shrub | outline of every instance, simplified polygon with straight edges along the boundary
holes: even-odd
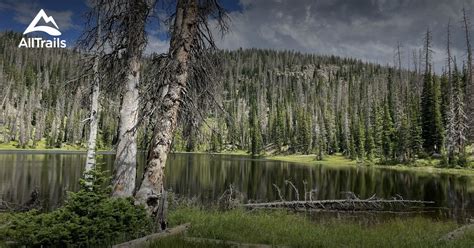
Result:
[[[101,172],[93,171],[80,181],[80,190],[76,193],[70,192],[63,206],[49,213],[41,213],[35,210],[24,213],[13,214],[9,224],[4,228],[0,229],[0,238],[16,242],[19,246],[26,245],[30,247],[88,247],[101,246],[143,236],[152,231],[152,222],[143,207],[135,206],[132,199],[124,199],[110,198],[110,187],[103,186],[109,181]]]

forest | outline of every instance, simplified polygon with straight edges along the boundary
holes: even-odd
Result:
[[[96,0],[88,3],[80,36],[71,48],[27,48],[17,45],[26,35],[13,29],[0,32],[0,176],[5,182],[0,184],[0,245],[47,247],[177,247],[229,247],[251,245],[287,245],[291,247],[340,247],[362,242],[373,248],[381,245],[407,247],[468,247],[474,239],[472,219],[474,148],[474,91],[470,16],[466,9],[460,10],[459,26],[446,22],[445,37],[433,37],[432,29],[420,30],[420,47],[408,50],[399,42],[394,44],[393,63],[381,64],[354,58],[303,52],[296,50],[244,48],[229,50],[216,46],[215,34],[227,35],[231,20],[218,0],[178,0],[170,4],[172,12],[164,23],[169,35],[169,51],[164,53],[146,53],[149,25],[159,4],[153,0]],[[454,56],[452,30],[462,31],[466,56]],[[445,64],[434,67],[434,41],[445,43]],[[346,239],[339,239],[339,233],[357,233]],[[234,232],[233,227],[249,232]]]
[[[287,153],[317,154],[320,160],[326,155],[341,153],[354,160],[371,161],[377,158],[387,162],[409,163],[416,159],[431,156],[444,157],[447,165],[468,166],[468,146],[470,142],[468,125],[470,78],[467,72],[470,65],[463,62],[461,69],[452,57],[440,76],[432,71],[430,63],[430,34],[428,30],[424,47],[413,53],[413,63],[409,68],[384,66],[331,56],[320,56],[289,51],[254,50],[218,51],[223,63],[221,76],[211,103],[200,103],[200,111],[189,111],[182,115],[172,145],[173,151],[202,151],[213,152],[244,150],[254,155]],[[71,51],[45,49],[37,50],[9,49],[20,35],[11,32],[2,34],[2,78],[3,82],[1,135],[3,143],[13,143],[19,148],[34,148],[40,145],[49,148],[68,146],[86,147],[89,129],[86,121],[90,102],[89,76],[81,75],[80,67],[81,55]],[[106,90],[100,100],[101,110],[97,143],[99,149],[112,149],[116,146],[118,121],[121,94],[115,90]],[[153,120],[145,119],[138,128],[138,149],[146,150],[150,141]],[[141,83],[141,92],[150,87]],[[150,65],[151,58],[143,58]]]

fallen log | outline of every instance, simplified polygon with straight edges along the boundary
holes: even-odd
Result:
[[[468,231],[472,229],[474,229],[474,223],[472,223],[460,227],[450,232],[439,239],[439,241],[447,241],[459,239],[461,237]]]
[[[246,248],[288,248],[288,246],[271,245],[263,244],[259,244],[243,243],[235,241],[231,241],[214,239],[201,238],[189,237],[184,237],[184,240],[189,242],[196,243],[210,243],[222,245],[229,245],[233,247]]]
[[[313,209],[335,210],[346,211],[357,211],[380,210],[389,209],[393,210],[400,209],[404,209],[435,203],[432,201],[413,200],[395,199],[378,199],[372,197],[368,199],[346,199],[324,200],[300,201],[283,201],[259,203],[251,203],[240,205],[244,207],[253,209],[258,208],[285,208],[297,210],[306,209],[304,210]]]
[[[156,240],[176,235],[180,234],[186,231],[191,225],[190,223],[187,223],[170,229],[168,229],[162,232],[156,233],[140,238],[123,243],[112,246],[114,248],[142,247],[146,247],[152,242]]]

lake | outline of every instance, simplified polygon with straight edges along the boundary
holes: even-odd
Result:
[[[295,184],[302,198],[304,193],[314,189],[313,199],[335,199],[344,198],[343,192],[353,192],[362,198],[368,198],[374,194],[381,198],[389,198],[399,195],[406,199],[414,199],[435,201],[435,218],[442,217],[461,219],[472,218],[474,214],[474,177],[448,174],[436,174],[365,167],[332,167],[317,165],[302,165],[295,163],[256,159],[246,156],[177,153],[170,154],[166,170],[166,187],[179,195],[194,198],[203,203],[215,202],[231,184],[244,195],[244,201],[271,201],[280,199],[274,185],[280,187],[283,197],[287,200],[296,200],[296,193],[290,186],[285,184],[285,180],[289,180]],[[57,207],[64,200],[67,191],[78,191],[78,180],[83,173],[86,153],[47,151],[0,151],[0,198],[10,202],[25,203],[34,189],[38,188],[44,207],[49,209]],[[114,154],[99,154],[98,159],[99,166],[103,169],[111,171],[113,167]],[[139,175],[143,170],[145,156],[139,158]]]

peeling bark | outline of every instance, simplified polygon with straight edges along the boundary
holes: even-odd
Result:
[[[88,144],[86,163],[85,172],[88,172],[94,168],[96,163],[95,157],[96,155],[96,142],[98,130],[99,110],[99,96],[100,92],[99,83],[97,76],[95,76],[94,81],[92,87],[91,106],[90,120],[90,128]]]
[[[90,171],[95,168],[96,162],[96,142],[98,130],[99,112],[99,103],[100,85],[98,71],[99,73],[99,58],[97,55],[94,59],[93,72],[94,72],[92,86],[91,105],[89,121],[90,121],[90,130],[89,134],[87,154],[85,172],[86,173]],[[98,37],[100,37],[100,29],[98,29]],[[100,23],[100,20],[97,21]]]
[[[124,95],[123,93],[120,111],[119,129],[114,170],[113,189],[112,196],[117,197],[131,197],[135,188],[136,172],[137,138],[139,103],[139,87],[141,63],[141,59],[145,45],[145,24],[150,10],[155,4],[155,0],[137,0],[130,1],[128,7],[130,12],[134,12],[127,20],[126,24],[127,30],[126,34],[128,37],[126,45],[127,46],[126,59],[128,66],[126,70],[126,78],[123,83]]]
[[[158,217],[158,221],[162,227],[165,227],[164,215],[157,214],[165,210],[159,208],[166,204],[160,204],[164,191],[164,172],[165,166],[175,130],[177,125],[178,114],[184,99],[185,90],[187,85],[190,59],[190,51],[197,33],[198,9],[197,0],[178,0],[176,14],[170,47],[170,57],[177,65],[175,74],[167,83],[169,87],[162,87],[168,90],[163,93],[164,97],[157,115],[159,119],[156,124],[153,137],[148,156],[148,162],[144,173],[142,182],[138,190],[134,196],[138,204],[143,204],[151,215]]]
[[[140,74],[140,63],[139,58],[135,57],[132,61],[130,71],[125,82],[125,92],[123,96],[120,112],[119,131],[119,140],[117,145],[115,163],[115,167],[112,196],[119,197],[128,197],[132,196],[135,187],[136,171],[137,139],[136,125],[138,124],[139,98],[139,94],[138,90]]]

